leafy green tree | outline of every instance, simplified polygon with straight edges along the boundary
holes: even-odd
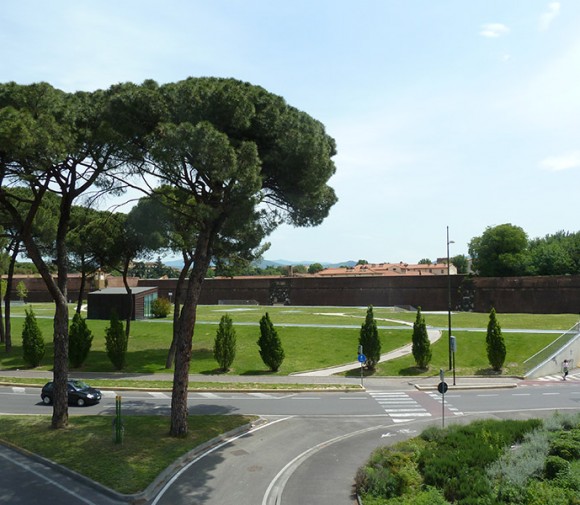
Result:
[[[422,258],[424,259],[419,260],[418,264],[423,264],[430,265],[434,263],[429,259],[427,258]]]
[[[487,327],[486,346],[488,359],[490,364],[495,371],[499,371],[502,369],[506,356],[506,346],[502,334],[501,327],[497,319],[495,310],[493,307],[490,312],[488,325]]]
[[[359,339],[359,343],[363,348],[363,352],[366,357],[366,367],[370,370],[374,370],[380,359],[381,353],[381,344],[376,323],[373,312],[373,306],[368,306],[365,321],[361,327]]]
[[[187,399],[188,375],[195,321],[195,313],[206,272],[214,259],[248,254],[258,249],[263,239],[284,221],[297,226],[315,226],[322,222],[337,199],[334,191],[327,183],[336,170],[331,158],[336,154],[335,142],[326,133],[323,125],[306,114],[290,106],[280,97],[272,94],[260,87],[232,79],[208,78],[191,78],[160,86],[150,80],[141,86],[124,86],[125,93],[117,96],[114,111],[123,116],[128,143],[142,148],[143,163],[139,165],[142,174],[156,177],[162,185],[174,187],[174,212],[190,229],[182,241],[188,255],[194,258],[184,286],[180,309],[176,314],[175,361],[170,432],[173,437],[187,435]]]
[[[457,273],[460,274],[467,274],[468,270],[469,261],[467,256],[465,255],[456,255],[450,259],[452,265],[454,265],[457,269]]]
[[[25,310],[26,314],[22,333],[23,355],[24,360],[30,367],[37,367],[41,362],[45,354],[45,345],[41,330],[38,326],[33,310],[31,308]]]
[[[324,270],[324,268],[322,264],[318,263],[313,263],[309,265],[308,269],[308,273],[311,274],[315,274],[323,270]]]
[[[127,157],[135,158],[126,152],[133,149],[135,144],[127,141],[119,136],[120,110],[111,103],[118,87],[107,93],[100,91],[90,93],[80,92],[68,94],[54,88],[46,83],[23,85],[10,83],[0,85],[0,144],[2,148],[0,159],[0,206],[10,217],[19,233],[18,237],[26,249],[27,255],[36,266],[55,303],[53,343],[54,355],[54,392],[52,428],[65,428],[68,423],[68,299],[67,295],[68,261],[66,238],[69,227],[72,207],[77,199],[90,189],[95,190],[91,196],[98,197],[98,191],[109,194],[125,177],[112,177],[112,172],[127,171]],[[34,234],[34,221],[45,198],[50,192],[60,197],[53,251],[54,255],[47,257],[41,243]],[[15,186],[27,188],[32,196],[24,209],[9,188]],[[50,265],[54,262],[58,274],[53,277]]]
[[[105,337],[107,354],[114,367],[118,370],[122,370],[126,363],[126,356],[128,345],[128,338],[123,328],[123,324],[119,319],[117,312],[113,310],[111,315],[110,324],[106,329],[106,333]]]
[[[85,361],[92,346],[93,336],[91,331],[88,327],[86,321],[79,313],[74,313],[69,332],[69,363],[72,368],[78,368],[82,366]]]
[[[223,372],[227,372],[230,368],[235,358],[236,352],[236,334],[232,320],[229,316],[226,314],[221,317],[214,344],[214,356],[220,367]]]
[[[22,280],[17,284],[16,289],[17,295],[21,302],[24,302],[28,295],[28,290],[25,283]]]
[[[428,368],[430,362],[432,357],[432,352],[424,317],[421,312],[421,308],[418,307],[415,321],[413,325],[412,342],[412,353],[417,367],[424,369]]]
[[[473,268],[480,276],[491,277],[513,276],[528,275],[530,267],[530,261],[528,247],[528,237],[522,228],[511,224],[504,224],[494,227],[487,227],[482,236],[473,238],[469,244],[469,253],[473,261]]]
[[[284,359],[285,355],[280,339],[268,313],[267,313],[260,319],[260,336],[258,343],[260,355],[265,365],[273,372],[277,372],[279,369]]]
[[[367,260],[363,259],[359,259],[356,264],[357,265],[367,265],[370,263]]]

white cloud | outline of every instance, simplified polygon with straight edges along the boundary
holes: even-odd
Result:
[[[511,30],[507,26],[500,23],[489,23],[483,25],[479,35],[489,38],[497,38],[501,36],[506,35]]]
[[[547,7],[547,11],[541,14],[540,18],[539,29],[542,31],[548,30],[551,24],[555,18],[559,15],[560,11],[560,6],[561,6],[560,2],[550,2]]]
[[[563,155],[550,157],[546,158],[540,162],[540,165],[543,169],[551,171],[561,171],[576,168],[580,168],[580,151],[575,151]]]

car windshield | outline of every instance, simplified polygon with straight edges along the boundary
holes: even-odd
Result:
[[[72,384],[75,389],[80,390],[84,390],[89,388],[89,386],[87,384],[80,380],[72,380],[68,382],[71,384]]]

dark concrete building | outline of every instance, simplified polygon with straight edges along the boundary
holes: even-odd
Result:
[[[128,314],[130,304],[126,289],[118,287],[112,287],[90,292],[87,298],[87,318],[109,320],[113,309],[115,309],[120,319],[126,319]],[[148,318],[152,316],[151,311],[151,306],[153,302],[157,297],[157,287],[131,287],[133,303],[133,308],[131,316],[132,320]]]

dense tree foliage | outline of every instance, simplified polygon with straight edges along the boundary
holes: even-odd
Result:
[[[337,199],[327,180],[336,172],[332,158],[336,151],[334,140],[327,135],[322,124],[260,87],[232,79],[192,78],[160,86],[153,81],[118,84],[104,91],[64,93],[45,83],[22,86],[12,83],[0,85],[0,210],[10,218],[28,255],[43,278],[55,302],[53,427],[59,428],[67,425],[66,382],[68,375],[68,334],[67,279],[70,256],[66,237],[71,228],[73,204],[84,195],[88,207],[101,194],[110,194],[130,185],[150,196],[157,195],[159,186],[170,188],[162,198],[171,216],[171,247],[184,254],[184,268],[180,274],[183,290],[176,294],[176,356],[172,402],[171,434],[179,437],[187,432],[187,386],[196,308],[202,283],[211,263],[235,264],[236,259],[253,260],[264,250],[263,239],[282,222],[304,227],[320,224]],[[46,195],[52,192],[60,198],[51,255],[47,256],[33,232],[32,224]],[[25,187],[32,195],[23,209],[10,190],[15,187]],[[124,227],[123,237],[134,247],[136,228]],[[57,276],[53,279],[49,265],[56,264]]]
[[[285,355],[281,341],[268,313],[265,314],[260,321],[260,336],[257,343],[258,343],[260,355],[264,364],[268,367],[270,371],[274,372],[278,371],[285,357]]]
[[[505,224],[494,227],[488,227],[482,235],[471,240],[468,248],[473,261],[473,269],[482,276],[516,276],[525,274],[528,270],[529,263],[527,253],[528,237],[522,228],[511,224]]]
[[[412,353],[417,367],[424,369],[428,367],[432,357],[432,353],[424,316],[422,315],[420,306],[418,307],[415,321],[413,325],[412,342]]]
[[[572,233],[562,231],[540,238],[529,240],[526,234],[522,228],[509,224],[505,224],[494,227],[488,227],[482,235],[471,239],[469,246],[469,252],[473,260],[473,270],[481,276],[559,275],[574,274],[580,274],[580,232]]]
[[[373,311],[373,306],[368,306],[365,321],[361,327],[359,337],[359,345],[361,345],[363,349],[363,353],[366,357],[366,367],[370,370],[374,370],[380,359],[381,353],[381,345],[376,322]]]

